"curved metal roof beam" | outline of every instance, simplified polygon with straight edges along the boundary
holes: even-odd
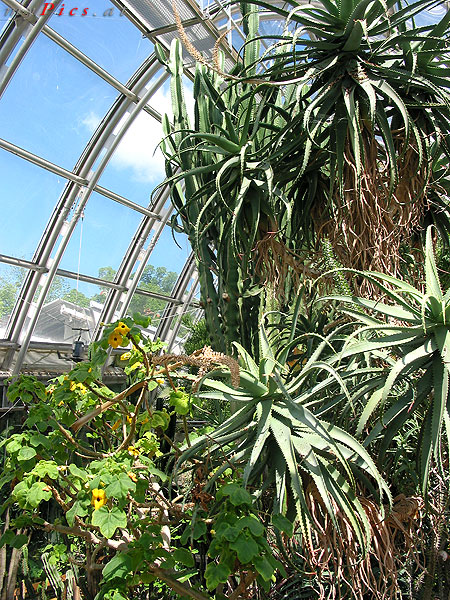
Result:
[[[93,340],[97,340],[100,335],[100,322],[109,322],[113,320],[117,309],[120,305],[119,311],[121,316],[125,315],[133,295],[137,288],[144,269],[155,246],[170,216],[172,208],[161,217],[156,230],[147,248],[144,252],[142,257],[139,256],[142,251],[146,241],[151,232],[152,228],[156,226],[157,220],[149,218],[144,218],[141,222],[116,275],[115,282],[120,284],[125,289],[124,293],[117,290],[111,290],[108,295],[101,315],[98,323],[94,331]],[[159,194],[157,199],[151,209],[160,215],[169,196],[168,187]],[[131,279],[131,275],[135,264],[138,263],[137,269]]]
[[[198,284],[198,278],[195,277],[196,271],[195,255],[191,253],[186,263],[175,284],[172,295],[184,300],[180,306],[170,305],[166,306],[163,312],[162,317],[155,334],[155,338],[160,338],[167,341],[167,352],[171,351],[181,324],[181,318],[192,301]],[[189,284],[193,278],[191,289],[186,296],[186,290]],[[178,317],[174,327],[171,330],[172,322]]]
[[[45,24],[51,13],[39,18],[33,12],[43,7],[44,0],[33,0],[27,9],[14,0],[4,0],[16,13],[1,38],[0,58],[3,58],[3,70],[0,62],[0,81],[4,90],[40,31],[120,92],[121,94],[105,117],[83,152],[72,173],[5,141],[0,143],[4,148],[50,171],[57,172],[69,180],[56,206],[36,251],[8,326],[7,336],[13,348],[17,346],[27,319],[29,323],[14,369],[14,374],[19,371],[45,298],[55,274],[64,272],[58,267],[72,233],[93,190],[97,191],[107,197],[145,214],[123,260],[115,281],[110,286],[110,293],[102,314],[112,317],[118,305],[124,314],[137,287],[143,270],[154,247],[170,215],[170,211],[165,214],[142,259],[142,249],[155,222],[160,218],[158,212],[166,202],[168,192],[162,193],[152,211],[145,209],[98,185],[97,182],[122,137],[142,109],[159,120],[161,116],[146,103],[168,75],[165,75],[140,98],[140,94],[145,84],[161,69],[154,56],[144,62],[127,85],[123,85],[79,50]],[[193,257],[191,256],[176,283],[167,308],[167,320],[163,321],[166,330],[170,329],[169,315],[175,316],[176,306],[191,299],[195,291],[194,285],[186,299],[185,291],[193,273]],[[212,38],[217,38],[217,30],[212,24],[199,19]],[[8,67],[4,64],[24,35],[25,39]],[[126,112],[131,113],[115,137],[113,132]],[[3,364],[3,368],[9,368],[14,358],[14,352],[9,352]],[[106,148],[106,152],[93,173],[92,166]],[[189,0],[184,0],[186,5],[192,10],[194,3]],[[138,266],[131,280],[130,275],[137,262]],[[32,301],[39,293],[37,303]],[[130,104],[137,105],[130,110]],[[151,32],[145,32],[151,38]],[[55,5],[62,1],[55,0]]]
[[[151,86],[131,112],[129,117],[124,123],[112,140],[108,147],[95,172],[90,176],[88,185],[78,196],[78,204],[62,238],[54,256],[51,260],[48,273],[39,277],[41,290],[40,288],[38,298],[34,305],[28,308],[27,313],[30,319],[25,336],[22,341],[22,346],[18,354],[15,366],[14,365],[13,375],[17,374],[20,370],[26,354],[30,340],[49,289],[71,236],[84,210],[88,200],[97,182],[118,145],[129,128],[144,106],[155,92],[164,82],[167,78],[167,74],[164,74],[155,84]]]
[[[130,107],[135,103],[129,98],[119,97],[95,133],[74,170],[75,174],[85,178],[88,182],[86,186],[70,181],[67,185],[55,209],[33,259],[35,263],[49,268],[49,273],[43,276],[35,272],[29,273],[24,283],[21,294],[8,326],[7,337],[14,342],[18,342],[27,317],[31,320],[23,340],[23,344],[15,365],[14,373],[19,371],[40,310],[71,235],[91,193],[114,151],[131,124],[151,97],[167,78],[165,73],[157,83],[150,87],[130,112]],[[153,55],[133,76],[129,87],[138,97],[145,85],[162,69]],[[127,111],[130,115],[114,137],[113,132]],[[94,172],[91,169],[101,151],[106,148],[106,152]],[[49,259],[64,227],[65,231],[53,259]],[[10,351],[5,359],[3,368],[9,368],[13,359]],[[75,205],[76,209],[68,225],[64,225]],[[39,288],[39,297],[36,305],[31,304]]]
[[[52,13],[48,12],[37,17],[34,11],[39,12],[44,4],[44,0],[32,0],[28,8],[24,7],[13,16],[7,26],[0,39],[0,98],[14,75],[23,59],[38,35],[45,25]],[[23,40],[16,54],[9,65],[6,68],[6,62],[14,50],[21,40]],[[14,10],[18,10],[15,2],[8,5]],[[55,9],[60,4],[62,0],[54,0]],[[10,0],[5,0],[7,5]]]

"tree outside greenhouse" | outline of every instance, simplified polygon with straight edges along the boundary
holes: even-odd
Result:
[[[183,352],[173,352],[147,334],[159,300],[142,295],[118,318],[104,324],[86,359],[48,382],[27,374],[11,378],[8,388],[9,409],[24,407],[2,432],[0,598],[50,598],[82,600],[225,599],[439,599],[449,598],[449,437],[450,292],[448,288],[450,79],[448,65],[450,10],[432,25],[420,25],[422,12],[440,3],[428,0],[406,4],[361,0],[320,0],[313,4],[253,2],[238,3],[245,42],[231,70],[218,43],[207,61],[187,33],[188,22],[174,6],[177,35],[169,49],[157,43],[154,51],[170,77],[173,116],[162,117],[166,178],[152,196],[168,188],[174,212],[170,227],[187,236],[195,258],[204,320],[189,323],[192,335]],[[143,291],[170,294],[177,284],[175,272],[147,266],[138,283]],[[185,54],[196,60],[193,116],[186,105],[190,85],[184,77]],[[101,298],[87,298],[55,279],[52,293],[78,305]],[[9,313],[20,280],[7,280],[0,291],[0,310]],[[108,384],[105,375],[113,356],[125,379],[122,386]],[[263,15],[269,9],[282,24],[282,34],[267,33]],[[98,274],[104,282],[116,281],[118,272],[106,266]]]

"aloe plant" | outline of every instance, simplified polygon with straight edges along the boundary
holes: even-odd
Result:
[[[386,301],[346,296],[326,297],[347,304],[352,307],[345,312],[364,325],[350,336],[340,354],[342,360],[369,353],[386,364],[386,374],[381,378],[381,382],[368,398],[358,423],[357,434],[361,435],[366,429],[373,415],[379,414],[365,442],[366,446],[379,436],[382,437],[381,458],[398,431],[418,411],[424,411],[421,435],[418,441],[417,453],[422,492],[426,494],[432,458],[441,468],[441,443],[443,434],[447,448],[450,440],[450,419],[448,411],[450,348],[450,291],[442,292],[432,244],[432,227],[428,227],[426,237],[425,262],[425,285],[423,290],[401,280],[382,273],[354,272],[364,277],[380,290]]]
[[[414,21],[421,12],[440,4],[434,0],[419,1],[403,5],[394,0],[322,0],[308,5],[290,1],[286,10],[263,1],[254,0],[253,4],[279,14],[284,20],[284,31],[260,58],[260,70],[251,80],[267,83],[262,96],[270,97],[276,85],[295,85],[297,92],[291,100],[288,96],[282,108],[292,116],[283,127],[273,133],[270,162],[277,165],[274,185],[283,180],[287,198],[294,203],[293,218],[306,237],[305,227],[330,238],[341,262],[347,267],[381,270],[396,274],[399,266],[399,247],[422,222],[431,198],[445,211],[431,205],[430,212],[441,228],[448,228],[448,208],[441,186],[448,187],[448,169],[442,169],[441,157],[448,163],[449,149],[446,133],[450,124],[450,101],[447,59],[450,11],[435,25],[417,26]],[[319,173],[315,185],[311,188],[310,168]]]
[[[241,4],[247,37],[242,52],[242,60],[226,75],[220,51],[214,64],[198,63],[193,87],[195,120],[190,124],[185,105],[180,41],[174,41],[169,60],[159,53],[171,74],[174,121],[164,120],[165,137],[162,143],[172,200],[178,212],[177,225],[186,232],[196,255],[207,324],[216,349],[230,351],[236,339],[254,356],[258,356],[258,317],[268,288],[275,294],[281,311],[292,305],[308,251],[312,252],[318,239],[329,240],[336,259],[348,268],[380,270],[398,276],[400,244],[411,244],[411,240],[430,219],[448,236],[450,229],[446,191],[450,190],[448,166],[450,150],[445,132],[450,128],[450,98],[447,59],[450,12],[435,25],[415,27],[414,20],[424,10],[438,5],[437,0],[421,0],[402,7],[395,1],[325,0],[303,6],[291,0],[286,10],[260,0]],[[258,9],[272,9],[282,19],[283,33],[269,38],[259,33]],[[270,47],[261,53],[261,39]]]
[[[291,225],[292,207],[287,201],[282,186],[274,184],[275,172],[270,160],[273,133],[286,125],[291,116],[283,107],[287,93],[294,95],[295,85],[290,91],[278,89],[267,98],[261,96],[260,90],[245,82],[228,87],[223,76],[201,64],[197,65],[193,90],[195,105],[195,123],[191,124],[187,115],[182,77],[182,55],[180,41],[174,40],[168,61],[159,53],[161,60],[165,61],[170,72],[174,115],[173,124],[166,116],[163,122],[165,137],[160,145],[166,157],[167,180],[163,183],[170,186],[172,200],[177,212],[177,224],[188,236],[197,259],[203,305],[213,344],[218,349],[231,351],[233,341],[238,340],[257,356],[258,350],[258,325],[260,305],[264,303],[263,292],[266,284],[274,285],[281,298],[288,302],[293,288],[292,267],[297,261],[295,250],[295,230]],[[257,13],[249,11],[248,20],[248,34],[243,59],[243,66],[236,65],[235,74],[244,68],[247,74],[255,72],[255,62],[259,54]]]
[[[344,397],[348,395],[345,384],[335,369],[320,358],[324,350],[331,345],[337,333],[332,332],[320,342],[300,372],[290,377],[286,364],[293,346],[299,343],[299,337],[295,337],[295,325],[288,343],[276,355],[262,324],[259,332],[262,358],[258,364],[240,344],[234,343],[241,359],[240,386],[236,389],[218,378],[204,377],[199,397],[233,403],[237,411],[212,432],[200,437],[184,450],[177,463],[174,478],[181,467],[190,469],[191,459],[207,456],[211,467],[217,467],[207,484],[211,487],[230,465],[243,471],[243,485],[256,490],[271,490],[273,513],[284,513],[292,520],[300,523],[304,544],[311,549],[311,516],[307,505],[305,489],[312,481],[319,493],[324,506],[335,524],[336,508],[345,516],[357,535],[361,548],[367,548],[370,540],[368,517],[359,500],[357,482],[360,476],[366,486],[373,481],[372,491],[379,501],[385,496],[390,500],[389,490],[366,449],[353,437],[343,429],[314,415],[316,397],[324,397],[328,389],[335,389],[336,383],[343,391]],[[323,377],[311,384],[311,375],[319,370]],[[294,311],[295,322],[301,305],[299,301]]]

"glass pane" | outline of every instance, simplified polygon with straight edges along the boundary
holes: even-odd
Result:
[[[0,221],[0,253],[31,260],[53,209],[67,181],[4,150],[0,150],[0,177],[2,184],[0,195],[0,209],[2,217]]]
[[[16,302],[24,279],[28,271],[26,269],[2,263],[0,263],[0,339],[5,339],[5,333],[9,318]]]
[[[164,301],[135,293],[128,309],[127,314],[132,315],[136,312],[151,317],[151,322],[149,327],[146,331],[153,339],[167,303]]]
[[[0,127],[3,138],[70,170],[73,168],[90,137],[90,133],[83,124],[91,113],[103,115],[113,102],[117,94],[116,90],[101,79],[45,36],[40,34],[21,64],[0,102]]]
[[[159,144],[163,136],[162,125],[148,113],[142,112],[136,119],[123,138],[102,175],[99,184],[133,201],[142,206],[149,206],[151,191],[165,179],[164,157],[159,148]],[[168,81],[151,97],[149,104],[162,115],[166,112],[172,120],[171,94]],[[185,78],[184,85],[187,110],[193,123],[194,105],[192,90],[192,83]],[[97,114],[84,123],[92,135],[101,119],[101,115]]]
[[[84,218],[77,225],[59,267],[71,271],[97,277],[101,268],[110,267],[117,270],[142,218],[141,214],[108,199],[94,192],[90,198],[85,209]]]
[[[32,336],[32,341],[67,343],[71,344],[79,339],[88,344],[91,340],[94,328],[100,316],[105,296],[100,294],[101,290],[96,286],[82,282],[78,282],[75,280],[57,276],[50,289]]]
[[[13,13],[12,9],[2,2],[0,2],[0,36],[3,32],[3,31],[6,27],[10,18],[14,13]]]
[[[140,281],[139,287],[144,289],[144,284],[153,283],[153,278],[148,279],[146,275],[147,272],[153,273],[151,267],[165,269],[173,274],[171,278],[172,283],[170,288],[168,280],[164,286],[164,293],[170,294],[177,275],[180,273],[191,251],[187,236],[184,234],[175,233],[175,241],[170,227],[166,226],[163,231],[149,259],[148,264]]]
[[[142,112],[135,120],[123,138],[102,175],[100,179],[99,184],[145,207],[149,205],[151,191],[164,179],[165,173],[163,157],[158,145],[162,137],[162,127],[160,123],[147,113]],[[153,98],[151,103],[154,108],[161,112],[170,101],[170,97],[162,90],[158,90]],[[100,115],[96,115],[89,124],[92,133],[100,119]]]
[[[48,23],[50,27],[56,31],[90,58],[124,84],[142,62],[153,52],[153,46],[129,20],[121,14],[119,9],[106,0],[92,0],[83,7],[75,8],[76,4],[68,5],[61,14],[61,8],[55,9]]]

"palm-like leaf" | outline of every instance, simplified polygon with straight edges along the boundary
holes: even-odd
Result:
[[[270,86],[260,94],[268,98],[274,85],[295,86],[298,91],[290,102],[285,102],[282,108],[292,116],[272,139],[275,178],[283,181],[288,199],[295,202],[294,218],[297,229],[303,232],[302,242],[309,237],[308,226],[331,239],[341,262],[348,267],[381,270],[395,274],[398,268],[399,246],[422,221],[428,195],[434,197],[431,213],[441,229],[448,229],[448,207],[442,195],[449,174],[436,167],[442,155],[450,155],[445,133],[450,125],[450,104],[448,68],[444,60],[448,49],[448,32],[450,17],[448,12],[438,24],[411,29],[410,24],[419,13],[438,4],[435,0],[418,1],[399,9],[395,0],[382,1],[352,0],[341,2],[330,0],[308,4],[292,3],[290,12],[257,0],[251,3],[278,13],[285,19],[284,33],[260,59],[263,68],[253,77]]]
[[[442,292],[434,256],[432,241],[432,227],[427,229],[425,260],[425,290],[421,291],[402,281],[379,273],[360,273],[374,284],[391,300],[391,304],[366,300],[362,298],[341,296],[334,296],[326,298],[367,309],[378,317],[374,324],[365,325],[349,338],[340,355],[343,360],[366,353],[378,354],[385,349],[395,357],[381,385],[369,398],[358,423],[358,432],[361,433],[372,415],[390,399],[394,398],[393,403],[381,417],[380,423],[375,425],[366,443],[370,442],[381,433],[390,441],[407,420],[421,407],[425,407],[425,416],[417,453],[421,477],[422,491],[426,492],[431,459],[439,456],[442,431],[448,432],[443,426],[448,417],[448,382],[450,363],[450,295]],[[402,394],[393,394],[394,387],[401,382],[407,385]],[[359,313],[352,311],[352,317],[358,318]],[[417,390],[411,395],[411,385]],[[395,324],[388,323],[393,317]],[[403,326],[399,321],[408,323]]]
[[[207,455],[213,466],[219,467],[209,481],[210,486],[230,464],[243,470],[243,484],[260,489],[262,475],[264,479],[263,486],[275,488],[274,512],[286,512],[291,519],[298,519],[306,546],[311,544],[310,529],[311,519],[307,506],[305,490],[310,481],[314,483],[331,518],[335,519],[335,505],[345,515],[357,535],[361,548],[367,547],[370,536],[367,516],[357,497],[354,473],[362,472],[374,482],[374,492],[380,500],[385,493],[390,498],[388,489],[368,453],[354,438],[343,430],[317,417],[307,406],[313,397],[329,388],[335,389],[337,383],[345,391],[345,383],[331,366],[320,362],[320,354],[332,340],[333,334],[318,347],[302,371],[294,379],[287,377],[287,369],[275,359],[275,353],[269,342],[265,329],[261,327],[260,335],[263,357],[258,365],[244,349],[238,345],[242,363],[240,387],[236,389],[219,380],[208,378],[202,382],[201,398],[228,400],[237,404],[237,411],[213,432],[199,438],[183,452],[178,461],[177,468],[188,465],[193,458]],[[314,370],[319,370],[324,374],[319,383],[307,385]]]

